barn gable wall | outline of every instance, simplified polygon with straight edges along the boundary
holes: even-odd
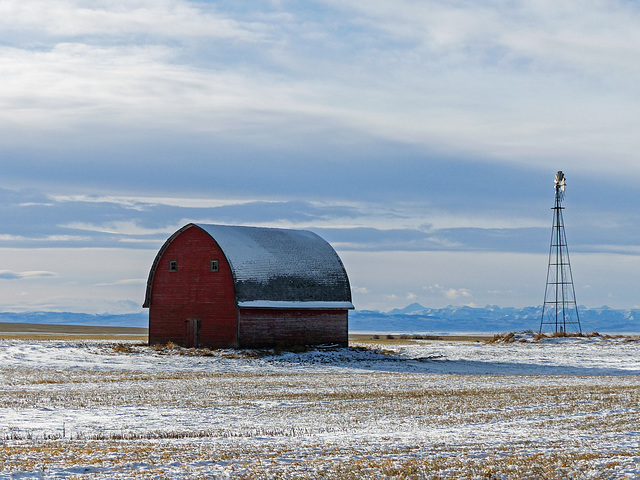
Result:
[[[245,348],[256,348],[265,347],[335,343],[345,346],[348,345],[348,310],[270,309],[240,309],[239,318],[239,346]]]
[[[230,268],[223,253],[212,237],[198,227],[191,227],[186,229],[172,239],[162,253],[155,266],[149,304],[149,344],[166,343],[170,341],[183,346],[194,346],[189,327],[189,319],[194,319],[199,325],[199,345],[213,347],[237,347],[237,310],[235,306],[234,286]],[[218,272],[212,272],[210,262],[214,259],[218,260]],[[170,271],[170,261],[177,261],[177,271]]]

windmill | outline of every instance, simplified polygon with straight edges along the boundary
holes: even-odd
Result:
[[[566,180],[562,171],[558,171],[555,178],[555,196],[554,217],[550,244],[549,259],[544,301],[539,331],[548,330],[558,333],[573,331],[581,332],[581,326],[575,296],[575,292],[563,219],[561,204],[564,198],[566,185]]]

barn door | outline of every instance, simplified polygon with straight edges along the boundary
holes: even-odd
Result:
[[[197,318],[188,318],[186,321],[186,346],[190,348],[198,348],[200,341],[200,325],[201,321]]]

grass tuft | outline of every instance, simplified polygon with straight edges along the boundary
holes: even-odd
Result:
[[[506,343],[514,343],[516,340],[516,332],[509,332],[507,333],[503,333],[495,334],[492,338],[485,341],[485,344]]]
[[[128,354],[133,353],[132,346],[129,344],[119,343],[115,345],[112,348],[115,353],[121,353]]]

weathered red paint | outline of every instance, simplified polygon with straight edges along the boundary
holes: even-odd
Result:
[[[154,274],[149,309],[149,344],[159,344],[171,341],[179,345],[192,346],[196,343],[203,346],[216,347],[237,347],[237,309],[235,305],[234,286],[230,268],[224,255],[217,243],[204,231],[196,227],[192,227],[183,231],[174,238],[160,257]],[[199,339],[193,339],[193,319],[199,320]],[[218,272],[211,272],[210,263],[214,259],[218,261]],[[177,271],[170,271],[171,260],[177,261]]]
[[[264,347],[271,347],[281,345],[307,345],[312,344],[335,343],[345,346],[348,344],[348,310],[342,310],[253,309],[252,309],[240,309],[239,318],[239,329],[241,341],[241,346]]]

